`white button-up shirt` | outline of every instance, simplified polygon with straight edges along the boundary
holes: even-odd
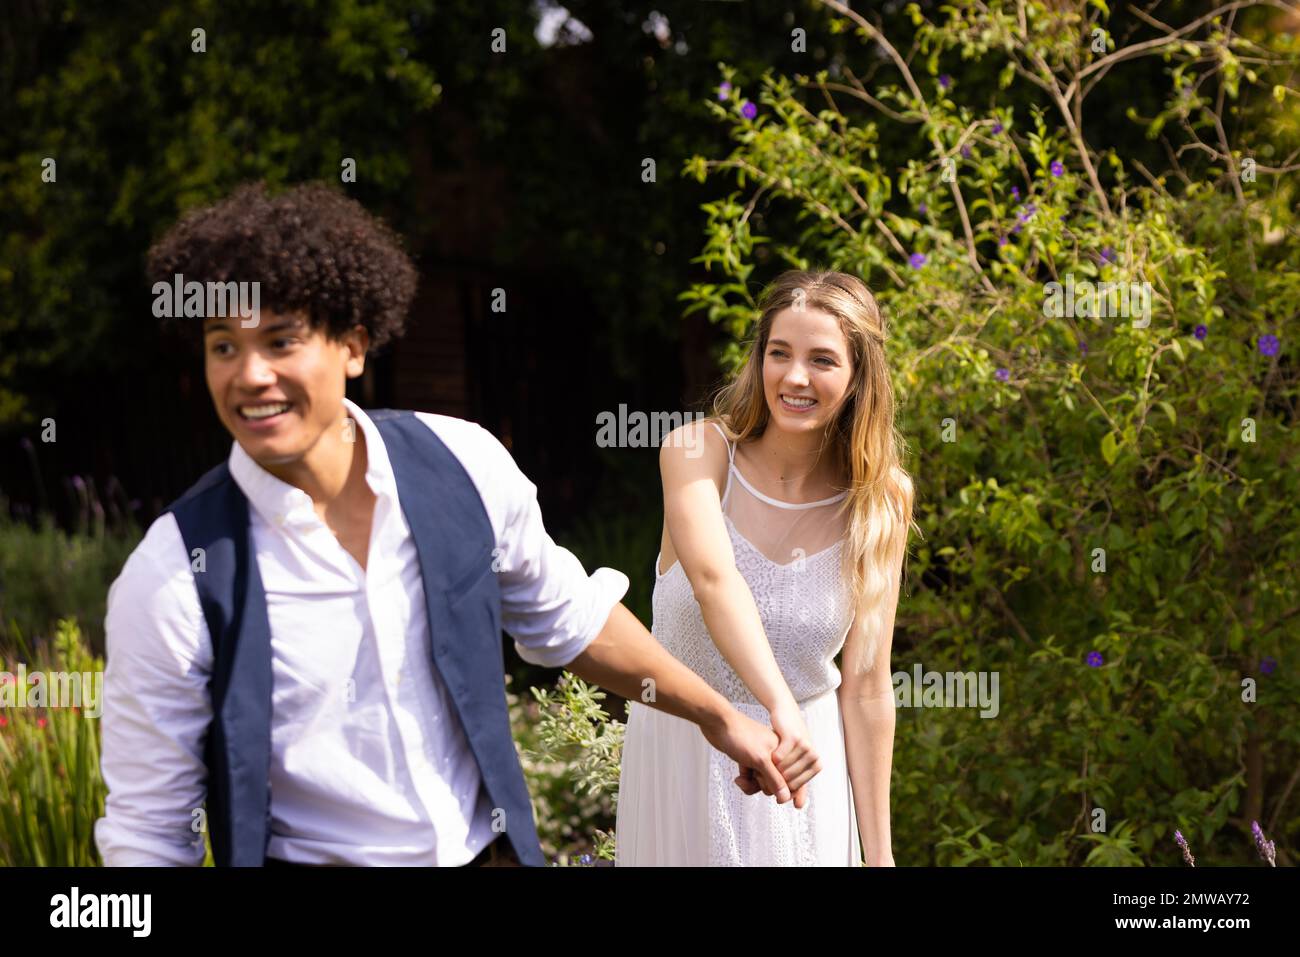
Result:
[[[365,865],[462,865],[494,839],[490,802],[449,693],[433,664],[423,587],[415,545],[399,504],[394,474],[378,429],[355,404],[344,402],[364,435],[368,461],[365,479],[376,496],[367,568],[364,572],[315,513],[310,496],[263,470],[234,442],[228,468],[249,502],[253,541],[265,592],[272,642],[273,683],[270,856],[301,862]],[[208,687],[214,653],[175,516],[167,513],[154,522],[110,589],[106,622],[107,658],[102,726],[102,772],[109,791],[94,837],[106,865],[201,865],[203,858],[202,807],[207,791],[203,747],[212,712]],[[532,485],[499,440],[476,423],[448,416],[416,413],[463,465],[482,499],[497,544],[503,625],[524,660],[550,668],[568,664],[593,641],[630,584],[624,573],[602,567],[589,577],[576,557],[548,537]]]

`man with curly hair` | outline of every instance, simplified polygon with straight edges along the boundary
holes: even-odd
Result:
[[[546,534],[533,486],[495,436],[473,423],[445,415],[362,410],[345,398],[345,380],[362,375],[368,351],[399,335],[417,284],[416,270],[392,232],[353,200],[320,183],[272,194],[259,183],[185,216],[148,252],[149,279],[165,284],[256,283],[258,316],[162,309],[202,338],[206,380],[217,416],[233,438],[229,459],[208,473],[154,522],[109,591],[102,769],[109,793],[94,836],[108,865],[200,865],[208,832],[217,865],[311,864],[382,865],[544,864],[509,726],[500,633],[507,630],[522,657],[543,666],[559,667],[691,722],[784,803],[795,773],[772,730],[748,718],[664,650],[621,603],[627,576],[605,567],[590,575]]]

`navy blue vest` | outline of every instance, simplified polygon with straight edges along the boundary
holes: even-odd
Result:
[[[380,432],[395,475],[399,498],[418,552],[435,666],[453,701],[494,810],[494,827],[502,829],[522,864],[544,867],[529,796],[512,738],[504,689],[499,586],[493,567],[494,536],[480,496],[464,468],[439,438],[409,411],[382,410],[368,413]],[[167,509],[176,517],[189,557],[202,548],[206,567],[193,575],[212,641],[214,661],[210,687],[213,715],[205,745],[208,828],[216,866],[263,866],[271,833],[270,781],[272,686],[271,636],[262,581],[254,555],[247,500],[224,463],[212,470]]]

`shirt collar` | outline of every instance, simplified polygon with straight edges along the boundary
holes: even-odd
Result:
[[[268,523],[277,526],[303,521],[318,522],[311,498],[305,492],[273,475],[251,458],[238,442],[233,441],[228,463],[231,475],[254,509]],[[344,397],[345,409],[364,434],[367,453],[366,481],[379,498],[396,497],[395,481],[390,460],[377,428],[359,406]]]

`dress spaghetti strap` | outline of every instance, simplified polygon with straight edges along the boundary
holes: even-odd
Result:
[[[729,464],[726,483],[721,501],[724,511],[727,503],[731,488],[734,465],[735,445],[727,437],[726,433],[716,421],[710,422],[719,432],[723,437],[728,449]]]

